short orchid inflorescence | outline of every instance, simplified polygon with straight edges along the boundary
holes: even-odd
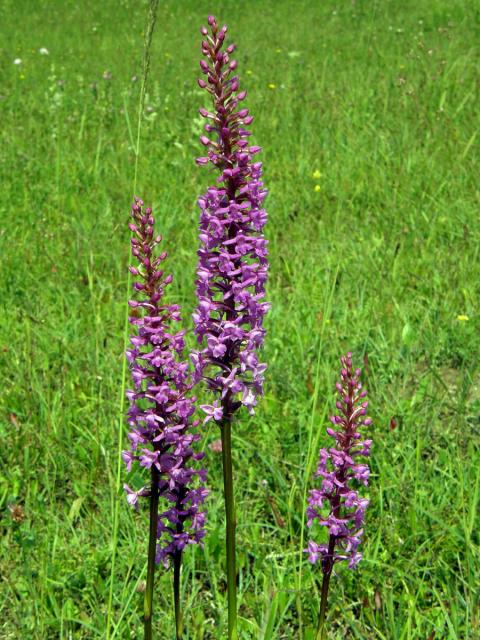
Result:
[[[318,544],[312,539],[308,545],[309,560],[315,564],[321,558],[323,573],[330,573],[334,563],[347,559],[351,569],[361,560],[362,556],[357,550],[362,536],[365,510],[369,503],[368,499],[361,497],[355,487],[359,484],[368,485],[369,466],[359,460],[370,455],[371,440],[362,440],[360,429],[371,425],[372,421],[366,414],[368,403],[365,399],[367,394],[360,381],[360,369],[353,370],[352,353],[341,358],[342,367],[339,381],[336,385],[339,398],[335,404],[340,414],[330,417],[334,427],[327,428],[327,433],[336,440],[336,446],[320,450],[319,461],[315,477],[321,478],[321,487],[310,491],[307,510],[308,526],[311,527],[315,521],[329,530],[329,540],[327,544]]]
[[[139,265],[130,267],[138,299],[128,302],[133,311],[130,323],[138,330],[131,338],[131,348],[126,352],[135,389],[127,391],[131,449],[122,453],[129,472],[134,461],[152,471],[152,484],[135,491],[125,484],[128,502],[137,507],[139,497],[151,498],[154,491],[167,501],[167,508],[158,514],[156,560],[170,566],[172,558],[190,544],[200,542],[204,535],[205,514],[201,508],[207,493],[204,486],[205,470],[194,468],[193,463],[204,456],[194,452],[191,445],[201,437],[195,431],[198,421],[193,420],[195,398],[191,396],[191,385],[188,375],[188,363],[182,359],[184,347],[184,331],[175,331],[173,324],[181,319],[178,305],[162,304],[165,287],[173,280],[171,275],[165,276],[161,266],[167,254],[156,250],[162,238],[154,235],[154,218],[151,211],[138,197],[132,207],[132,253]]]
[[[198,80],[200,86],[211,94],[213,101],[213,113],[201,107],[200,114],[208,120],[205,129],[209,136],[202,136],[200,140],[207,150],[207,155],[196,160],[199,165],[213,164],[220,172],[216,186],[210,186],[198,202],[201,209],[199,263],[197,271],[196,288],[198,303],[194,316],[196,336],[205,345],[202,350],[192,355],[197,379],[204,378],[218,397],[211,405],[202,406],[208,419],[213,418],[219,422],[230,417],[243,404],[252,414],[258,395],[262,393],[265,365],[259,362],[256,352],[264,340],[263,318],[269,306],[264,300],[268,266],[267,242],[261,233],[268,217],[262,205],[266,194],[262,180],[262,163],[252,160],[261,148],[249,145],[248,139],[251,133],[245,129],[253,120],[247,109],[239,106],[246,96],[246,91],[239,91],[239,80],[235,73],[237,61],[229,59],[235,48],[234,43],[224,48],[227,26],[219,28],[214,16],[207,19],[211,31],[204,27],[200,30],[203,36],[201,70],[205,77]]]

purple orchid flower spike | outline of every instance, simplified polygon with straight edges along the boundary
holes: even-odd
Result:
[[[235,531],[231,453],[231,422],[234,414],[243,404],[251,414],[262,391],[266,365],[259,362],[257,353],[264,340],[263,318],[270,306],[264,301],[268,266],[267,243],[262,233],[267,217],[263,204],[266,194],[262,180],[262,164],[254,159],[261,149],[249,143],[251,133],[246,128],[254,119],[242,105],[247,93],[240,89],[236,73],[237,61],[230,59],[236,45],[225,43],[227,26],[220,27],[215,18],[209,15],[207,27],[201,27],[203,38],[201,48],[204,58],[199,62],[203,76],[197,83],[211,95],[213,110],[201,108],[200,113],[207,121],[201,141],[207,153],[196,160],[199,165],[212,165],[219,173],[216,181],[198,201],[200,209],[200,244],[196,286],[198,302],[194,315],[195,331],[202,349],[192,355],[197,380],[204,379],[216,398],[213,404],[203,406],[207,420],[215,420],[221,427],[227,525],[227,573],[229,618],[228,639],[236,638],[236,600]]]
[[[360,381],[360,369],[353,370],[352,354],[341,357],[340,381],[335,385],[339,396],[336,405],[339,413],[330,419],[333,425],[327,429],[327,433],[335,440],[335,446],[320,451],[316,477],[321,479],[320,489],[312,489],[309,494],[307,513],[307,526],[311,528],[315,521],[328,530],[328,544],[318,544],[310,539],[306,551],[312,564],[321,561],[323,579],[317,636],[318,640],[326,638],[325,619],[329,583],[334,564],[347,560],[349,568],[354,568],[362,558],[362,554],[357,551],[363,534],[363,526],[365,511],[369,503],[368,499],[361,497],[356,487],[360,485],[368,486],[369,468],[364,459],[370,455],[371,440],[361,440],[362,436],[360,430],[373,424],[371,418],[366,417],[368,403],[365,398],[367,394]]]
[[[142,497],[150,500],[150,529],[147,582],[145,597],[145,638],[151,638],[153,585],[155,562],[174,569],[174,591],[177,632],[177,637],[181,637],[182,620],[179,600],[182,551],[189,545],[199,543],[204,536],[205,513],[202,508],[207,492],[204,486],[206,470],[195,468],[194,463],[202,458],[203,454],[194,452],[193,445],[201,437],[195,430],[199,420],[194,420],[195,399],[191,394],[192,383],[189,379],[187,362],[182,359],[184,347],[184,331],[175,331],[174,325],[181,319],[179,306],[162,303],[165,288],[172,280],[172,275],[165,275],[162,266],[167,254],[157,250],[162,238],[154,235],[154,217],[150,208],[146,208],[140,199],[136,198],[131,211],[133,222],[128,226],[132,232],[132,254],[139,264],[129,268],[135,280],[133,285],[137,298],[128,302],[133,311],[130,321],[136,330],[126,355],[132,375],[133,389],[127,391],[130,449],[122,453],[128,472],[134,463],[150,470],[151,483],[137,491],[125,485],[128,503],[137,508]],[[159,514],[159,498],[165,501],[165,509]]]

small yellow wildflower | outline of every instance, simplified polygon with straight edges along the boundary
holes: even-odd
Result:
[[[272,90],[276,89],[276,85],[273,83],[269,83],[268,86],[268,88]]]
[[[458,315],[457,318],[458,321],[462,322],[470,320],[468,315]]]
[[[321,186],[318,184],[316,184],[314,188],[315,193],[316,192],[320,192],[321,190]]]
[[[313,172],[312,177],[317,180],[319,180],[320,179],[322,175],[320,171],[318,169]]]

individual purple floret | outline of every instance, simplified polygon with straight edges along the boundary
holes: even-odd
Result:
[[[336,446],[326,449],[321,449],[316,473],[316,477],[321,478],[321,488],[310,490],[307,513],[307,524],[310,528],[314,521],[327,528],[329,533],[328,544],[318,544],[311,540],[306,551],[309,555],[310,562],[315,563],[321,558],[323,573],[330,575],[334,563],[348,559],[349,567],[353,568],[362,558],[362,554],[357,551],[363,532],[362,528],[365,511],[369,501],[361,497],[355,487],[359,484],[368,485],[369,466],[362,460],[370,454],[371,440],[361,441],[360,429],[371,425],[372,420],[366,416],[368,403],[365,399],[367,394],[360,382],[360,369],[352,370],[352,353],[341,358],[342,367],[339,381],[336,385],[339,398],[336,403],[339,414],[330,418],[335,428],[328,428],[326,432],[336,440]]]
[[[156,249],[162,238],[154,235],[154,219],[151,208],[144,208],[142,200],[135,198],[131,213],[134,221],[128,226],[132,232],[132,253],[139,265],[129,268],[135,279],[134,286],[138,299],[128,302],[133,311],[130,322],[137,330],[131,338],[131,348],[126,351],[135,389],[127,391],[131,449],[123,452],[122,456],[129,472],[134,461],[151,471],[152,483],[136,491],[125,485],[128,503],[138,507],[138,499],[142,497],[153,499],[153,492],[167,501],[166,509],[158,515],[157,530],[156,563],[163,562],[166,567],[188,544],[197,543],[203,538],[205,515],[201,508],[207,493],[204,486],[205,470],[193,468],[192,462],[202,459],[203,454],[194,452],[191,445],[201,437],[194,430],[199,423],[193,419],[195,398],[189,395],[191,390],[188,374],[188,364],[182,359],[184,347],[184,331],[175,331],[174,324],[180,320],[179,306],[162,304],[165,287],[173,280],[171,275],[164,275],[161,265],[167,254]]]
[[[199,165],[213,164],[220,173],[215,186],[211,186],[198,201],[201,210],[199,262],[197,272],[196,288],[198,303],[194,316],[195,332],[204,349],[192,355],[197,380],[203,376],[218,398],[213,403],[202,407],[208,418],[219,422],[230,419],[234,411],[243,404],[252,414],[258,395],[262,393],[265,365],[259,362],[256,352],[264,341],[263,317],[270,306],[264,301],[268,265],[267,242],[261,233],[268,215],[262,207],[266,194],[262,180],[262,164],[252,159],[261,149],[257,146],[251,146],[248,141],[251,133],[244,128],[254,120],[247,109],[239,106],[246,96],[246,91],[239,91],[239,78],[234,74],[238,62],[229,58],[235,48],[234,44],[224,47],[226,25],[219,29],[215,17],[209,16],[208,21],[211,33],[204,26],[200,68],[206,79],[198,79],[199,86],[211,94],[213,101],[213,112],[200,108],[200,114],[208,120],[205,129],[208,135],[199,139],[207,150],[207,155],[196,160]]]

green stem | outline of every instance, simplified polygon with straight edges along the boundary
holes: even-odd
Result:
[[[173,563],[174,561],[174,605],[175,613],[176,635],[176,640],[182,640],[183,628],[183,617],[181,608],[180,595],[181,569],[182,555],[182,551],[177,551],[174,556]]]
[[[320,610],[317,631],[316,640],[327,640],[327,636],[325,624],[325,616],[327,604],[327,599],[331,572],[329,573],[324,573],[323,577]]]
[[[327,559],[327,564],[324,571],[323,576],[320,607],[318,623],[317,629],[316,640],[327,640],[327,633],[325,625],[325,619],[329,586],[330,579],[333,567],[333,556],[336,540],[335,536],[330,535]]]
[[[227,580],[228,622],[228,640],[237,640],[237,620],[236,575],[235,540],[235,531],[236,527],[234,498],[233,491],[232,451],[231,444],[231,418],[228,418],[223,421],[221,426],[222,456],[224,484],[224,493],[226,517],[226,546]]]
[[[159,486],[159,473],[154,464],[151,468],[151,486],[150,509],[150,520],[148,552],[147,579],[144,602],[144,640],[152,640],[153,593],[154,583],[155,562],[158,520]]]

